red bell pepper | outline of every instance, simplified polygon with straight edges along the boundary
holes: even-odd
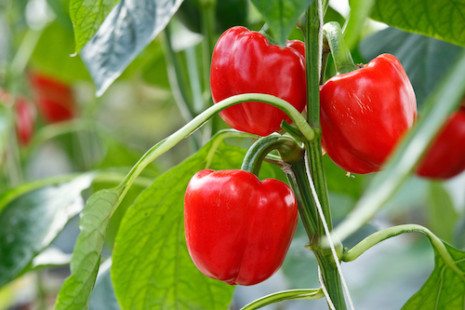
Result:
[[[458,111],[452,114],[431,145],[417,169],[417,174],[423,177],[435,179],[447,179],[457,175],[465,170],[465,107],[461,107]]]
[[[32,105],[23,97],[17,97],[16,100],[14,108],[15,108],[14,122],[16,129],[16,133],[18,140],[21,145],[27,145],[30,141],[33,135],[34,131],[36,112]],[[10,95],[4,91],[0,90],[0,101],[5,104],[9,100]]]
[[[30,75],[30,80],[33,92],[34,93],[38,108],[43,118],[49,123],[53,123],[65,121],[73,119],[76,115],[76,105],[73,90],[69,85],[53,77],[41,73],[31,72]]]
[[[291,241],[297,223],[297,204],[293,193],[287,185],[277,180],[268,179],[261,182],[254,174],[243,170],[226,170],[220,171],[204,170],[199,172],[191,179],[185,194],[185,231],[188,249],[194,263],[203,274],[230,284],[251,285],[261,282],[271,276],[281,265]]]
[[[304,50],[304,44],[299,41],[289,41],[288,47],[280,47],[269,43],[265,36],[257,32],[250,31],[243,27],[232,27],[221,35],[213,51],[211,67],[211,80],[210,80],[212,96],[215,103],[232,96],[245,93],[261,93],[273,95],[283,99],[292,104],[297,110],[302,111],[306,104],[306,84]],[[249,102],[230,107],[221,112],[221,117],[233,128],[258,135],[265,136],[280,129],[280,125],[283,120],[290,121],[286,115],[278,109],[263,103]]]
[[[335,76],[327,81],[321,88],[320,93],[321,111],[322,145],[333,161],[348,172],[364,174],[378,171],[406,131],[411,127],[416,117],[416,100],[412,86],[401,64],[394,55],[384,54],[375,58],[367,65],[357,70]]]

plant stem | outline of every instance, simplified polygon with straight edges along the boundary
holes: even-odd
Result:
[[[210,78],[210,66],[213,48],[214,46],[214,40],[215,14],[216,1],[208,0],[201,1],[202,7],[202,33],[204,38],[202,42],[203,54],[203,82],[206,90],[209,90]],[[210,96],[207,97],[205,108],[206,108],[210,105],[209,102]]]
[[[320,0],[314,0],[307,12],[305,38],[306,51],[307,89],[307,96],[308,102],[307,106],[308,120],[316,132],[315,139],[306,143],[306,158],[291,166],[303,201],[300,210],[309,239],[311,248],[314,253],[321,271],[322,279],[331,300],[336,309],[345,310],[346,306],[340,278],[335,261],[330,249],[320,247],[317,240],[326,235],[322,220],[317,211],[317,204],[310,191],[309,177],[313,180],[317,196],[329,230],[333,229],[332,224],[327,189],[322,160],[320,129],[320,107],[319,88],[321,69],[321,61],[323,45],[322,38],[322,31],[323,11],[325,4]],[[306,173],[305,159],[309,162],[310,176]]]
[[[310,125],[314,128],[320,128],[320,123],[319,91],[311,91],[312,87],[319,86],[320,73],[321,67],[322,46],[321,19],[321,1],[315,0],[310,6],[307,12],[306,18],[305,37],[306,63],[307,95],[308,104],[307,105],[307,119]]]
[[[174,50],[172,44],[170,24],[165,28],[164,35],[165,56],[168,64],[168,75],[170,83],[171,88],[173,93],[178,107],[183,117],[187,121],[189,121],[196,116],[193,106],[190,103],[188,88],[188,85],[182,72],[180,64],[177,58]]]
[[[176,54],[172,45],[170,24],[168,25],[163,33],[164,35],[165,56],[167,60],[168,74],[171,89],[173,93],[175,101],[183,117],[186,121],[190,121],[196,116],[196,112],[194,106],[190,101],[188,89],[188,85],[181,69],[181,65],[176,57]],[[197,135],[192,135],[192,147],[197,151],[201,145],[200,140]]]
[[[320,247],[319,242],[320,237],[325,235],[323,224],[317,212],[317,205],[310,191],[310,186],[308,176],[306,172],[305,158],[303,156],[300,161],[292,163],[290,167],[291,171],[288,175],[291,185],[299,201],[299,212],[303,224],[309,239],[309,245],[313,252],[320,267],[324,284],[333,303],[336,309],[345,309],[345,302],[341,284],[335,262],[330,249],[326,248]],[[321,193],[327,189],[325,183],[322,184],[321,175],[313,174],[312,176],[319,197],[326,197],[326,200],[320,198],[321,204],[327,223],[329,229],[332,228],[330,213],[326,194]],[[307,147],[312,151],[318,143],[312,143]],[[319,158],[310,152],[309,156],[316,159],[317,164]]]
[[[241,169],[252,173],[258,175],[262,162],[271,150],[277,150],[280,152],[281,156],[285,162],[291,162],[299,159],[302,155],[302,150],[291,137],[279,135],[280,134],[274,134],[257,140],[249,149],[244,158]]]
[[[325,297],[321,289],[295,289],[291,290],[283,291],[279,292],[268,295],[254,301],[241,308],[241,310],[249,310],[258,309],[271,304],[286,300],[291,300],[302,299],[311,300]]]
[[[204,95],[204,108],[207,108],[213,104],[210,89],[210,65],[215,42],[214,41],[216,21],[215,16],[216,0],[201,0],[202,10],[202,33],[204,38],[202,42],[203,58],[203,73]],[[218,114],[212,117],[210,124],[210,136],[214,135],[219,130],[220,124],[220,120]]]
[[[259,102],[266,103],[278,108],[287,114],[304,136],[306,140],[311,141],[315,136],[314,132],[305,119],[291,104],[280,98],[270,95],[257,93],[244,94],[236,95],[223,100],[212,106],[196,117],[190,122],[171,135],[156,144],[145,153],[134,166],[118,187],[119,192],[117,205],[119,205],[124,198],[132,184],[144,169],[147,166],[157,158],[171,149],[181,141],[191,135],[214,115],[219,112],[231,106],[246,102]]]
[[[189,46],[185,51],[187,62],[187,66],[188,74],[192,92],[193,109],[196,114],[201,112],[204,107],[204,100],[202,94],[202,89],[199,77],[200,75],[198,71],[197,59],[196,54],[196,50],[195,46]]]
[[[40,310],[45,310],[48,308],[47,303],[47,291],[44,285],[44,275],[43,271],[38,271],[36,274],[37,300],[37,309]]]
[[[374,233],[364,239],[353,247],[352,249],[344,251],[341,259],[346,262],[352,261],[356,259],[365,252],[377,244],[389,238],[397,236],[404,233],[418,232],[423,234],[428,238],[438,254],[442,257],[444,261],[450,268],[463,277],[464,273],[457,265],[455,261],[450,254],[442,241],[428,229],[422,226],[414,224],[406,224],[391,227]]]
[[[356,70],[357,68],[354,63],[348,47],[345,45],[340,25],[336,22],[330,22],[325,24],[323,28],[323,33],[326,39],[330,49],[333,59],[336,70],[338,74],[350,72]]]

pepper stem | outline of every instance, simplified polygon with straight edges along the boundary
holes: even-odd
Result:
[[[252,173],[258,175],[261,165],[267,154],[274,150],[278,150],[283,160],[287,162],[296,160],[302,156],[302,150],[292,138],[287,136],[283,136],[278,134],[273,134],[269,136],[261,138],[254,143],[249,149],[244,158],[241,169]]]
[[[338,74],[350,72],[356,70],[357,68],[352,59],[350,51],[345,44],[343,37],[342,31],[340,25],[336,22],[327,22],[323,27],[323,34],[328,44],[335,64],[336,70]]]
[[[322,28],[324,11],[328,2],[324,0],[314,0],[306,14],[306,29],[305,33],[307,84],[307,118],[314,131],[315,137],[310,141],[305,143],[306,154],[300,161],[293,163],[287,173],[293,189],[298,194],[300,207],[299,212],[310,242],[310,248],[314,253],[320,269],[322,285],[326,288],[328,305],[331,309],[343,310],[347,309],[342,288],[342,282],[338,272],[337,264],[330,249],[319,247],[318,240],[325,235],[325,223],[328,230],[332,230],[332,224],[326,183],[322,160],[320,128],[320,98],[319,93],[320,77],[323,71],[321,61],[323,47],[322,36],[325,31]],[[340,44],[341,31],[335,33],[331,27],[327,25],[326,37],[335,37],[331,42],[327,41],[340,71],[341,63],[350,63],[350,54],[341,62],[336,51],[342,50]],[[317,203],[321,203],[321,210],[324,216],[320,217]],[[317,199],[313,196],[311,189],[314,185]],[[349,49],[345,48],[345,54]]]

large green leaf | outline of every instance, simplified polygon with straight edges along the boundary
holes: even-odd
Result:
[[[34,257],[47,247],[61,231],[69,220],[81,211],[83,206],[82,191],[90,186],[93,177],[89,175],[84,175],[67,182],[51,184],[45,182],[24,186],[10,190],[3,194],[0,200],[0,285],[7,283],[25,271],[30,265]]]
[[[182,0],[163,0],[159,1],[151,0],[141,0],[136,2],[132,1],[121,1],[108,15],[91,41],[82,49],[81,53],[82,57],[92,76],[97,87],[97,93],[102,94],[107,88],[122,72],[128,65],[142,50],[151,41],[163,30],[182,2]]]
[[[465,45],[465,33],[464,29],[465,19],[465,3],[462,1],[440,0],[377,0],[370,17],[394,27],[411,32],[425,35],[459,45]]]
[[[239,168],[245,152],[242,148],[229,146],[216,138],[191,157],[157,178],[153,184],[141,194],[123,219],[115,244],[113,256],[112,277],[116,294],[122,308],[129,309],[152,309],[161,308],[172,309],[181,308],[204,309],[226,309],[232,297],[232,287],[204,276],[194,266],[189,256],[185,243],[183,221],[183,202],[184,192],[191,177],[198,171],[205,168],[222,169]],[[276,177],[282,173],[277,173],[270,166],[265,164],[262,170],[264,175]]]
[[[119,1],[117,0],[70,0],[69,8],[70,14],[74,29],[75,42],[76,46],[75,48],[77,52],[89,41],[96,32],[106,16]]]
[[[33,69],[59,78],[66,81],[71,82],[81,80],[90,80],[90,77],[79,56],[73,57],[69,56],[73,53],[74,48],[74,44],[72,28],[63,26],[60,22],[54,21],[45,28],[36,46],[32,55],[30,64]]]
[[[119,191],[115,189],[107,189],[95,193],[89,198],[83,211],[80,223],[80,234],[75,246],[70,267],[72,275],[65,281],[59,293],[56,304],[56,309],[85,309],[96,278],[99,267],[102,251],[105,239],[106,230],[109,224],[112,212],[118,200]]]
[[[296,24],[299,18],[305,11],[313,0],[252,0],[252,2],[261,14],[273,33],[275,38],[280,45],[284,45],[289,35]]]
[[[435,251],[435,267],[432,273],[420,290],[407,301],[402,310],[435,310],[439,309],[444,310],[454,310],[465,309],[465,279],[463,275],[461,276],[447,265],[439,254]],[[460,270],[465,274],[465,253],[445,244],[447,250]]]
[[[455,61],[462,50],[460,47],[434,39],[401,31],[393,28],[388,28],[378,32],[362,41],[360,46],[360,50],[365,60],[370,60],[383,53],[389,53],[395,55],[401,62],[405,69],[414,88],[418,104],[421,106],[427,97],[439,83],[446,72],[454,65]]]

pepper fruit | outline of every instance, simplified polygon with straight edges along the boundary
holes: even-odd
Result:
[[[25,98],[21,97],[17,99],[15,106],[16,112],[16,129],[19,142],[23,145],[27,145],[30,141],[33,135],[34,130],[35,118],[36,113],[32,106],[27,102]]]
[[[364,174],[378,171],[404,134],[412,125],[416,117],[416,101],[413,88],[401,64],[395,56],[388,54],[384,54],[375,58],[367,65],[354,71],[335,76],[327,81],[320,89],[320,100],[321,106],[320,113],[322,133],[322,145],[333,161],[348,172]]]
[[[297,204],[293,192],[286,184],[274,179],[267,179],[261,182],[254,174],[243,170],[224,170],[220,171],[202,170],[193,176],[187,188],[184,201],[185,231],[188,250],[194,263],[200,271],[209,277],[223,281],[233,285],[252,285],[263,281],[272,275],[281,265],[291,241],[297,223]]]
[[[273,95],[283,99],[292,104],[297,110],[302,111],[306,105],[306,80],[305,71],[304,44],[299,41],[290,41],[287,47],[280,47],[269,43],[264,35],[251,31],[243,27],[232,27],[221,35],[214,49],[212,57],[210,81],[212,96],[215,103],[232,96],[245,93],[261,93]],[[268,135],[279,130],[282,120],[290,122],[289,118],[279,109],[263,103],[247,102],[224,109],[220,114],[224,121],[235,129],[263,136]]]
[[[72,88],[67,84],[53,77],[37,72],[31,72],[29,75],[30,81],[39,111],[44,119],[49,123],[55,123],[73,119],[76,115],[76,104]]]
[[[444,126],[433,141],[417,169],[416,174],[426,178],[437,179],[447,179],[457,175],[465,170],[465,107],[461,107],[459,110],[452,114]]]
[[[16,133],[18,140],[21,145],[27,145],[30,141],[33,135],[34,131],[36,112],[32,105],[23,97],[17,97],[14,108],[15,108],[15,123]],[[9,94],[1,90],[0,91],[0,100],[3,104],[8,101],[10,96]]]

